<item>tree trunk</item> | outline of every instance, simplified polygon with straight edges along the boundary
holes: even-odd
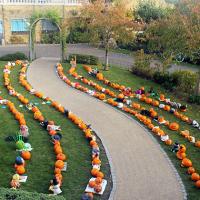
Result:
[[[104,70],[108,71],[109,70],[108,57],[108,47],[106,47],[105,50],[105,63]]]

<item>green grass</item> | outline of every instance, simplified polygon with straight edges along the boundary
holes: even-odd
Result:
[[[10,75],[11,83],[15,90],[23,95],[33,103],[38,102],[38,106],[46,119],[55,121],[57,125],[61,125],[63,138],[61,141],[64,152],[68,158],[68,167],[67,171],[62,173],[64,178],[62,187],[63,195],[66,199],[74,200],[78,200],[83,193],[90,177],[91,163],[91,149],[81,130],[77,128],[74,124],[60,113],[47,104],[43,105],[41,100],[27,92],[18,82],[18,78],[20,67],[14,67]],[[49,182],[53,177],[55,157],[53,149],[53,145],[50,141],[50,137],[48,136],[47,131],[42,128],[37,121],[33,119],[33,113],[24,108],[19,107],[20,103],[17,98],[8,95],[8,92],[3,85],[3,72],[4,62],[0,62],[0,67],[1,72],[0,81],[0,90],[2,91],[1,96],[12,101],[16,106],[17,109],[24,114],[28,126],[31,134],[29,140],[33,148],[31,161],[28,161],[26,166],[28,177],[28,181],[22,185],[21,189],[33,192],[33,191],[45,193],[48,193]],[[18,131],[19,127],[17,122],[7,108],[5,109],[0,108],[0,133],[1,131],[0,140],[0,145],[2,150],[0,166],[4,173],[0,175],[2,187],[9,187],[9,183],[14,172],[14,168],[13,166],[16,155],[18,155],[15,150],[15,144],[12,142],[8,143],[4,141],[4,138],[9,135],[13,135]],[[102,151],[101,155],[102,165],[102,169],[107,179],[110,175],[110,173],[106,156]],[[103,152],[102,146],[100,147]]]
[[[103,71],[104,76],[111,81],[122,84],[126,86],[130,86],[135,90],[140,87],[145,86],[146,90],[153,86],[155,90],[162,92],[168,97],[175,101],[183,103],[187,103],[182,100],[177,98],[176,98],[174,94],[171,94],[153,82],[141,78],[134,75],[130,72],[126,70],[115,67],[111,67],[109,71]],[[169,147],[165,145],[156,137],[158,142],[166,152],[177,170],[186,188],[188,195],[188,199],[193,200],[199,200],[200,190],[195,187],[193,182],[190,180],[190,176],[186,172],[187,169],[180,167],[180,161],[176,158],[175,154],[171,152]],[[200,174],[200,149],[196,148],[192,143],[190,143],[185,139],[177,132],[170,131],[169,129],[164,126],[160,126],[170,137],[173,141],[177,141],[182,144],[186,145],[187,149],[186,155],[192,160],[194,166]],[[197,138],[195,139],[200,139],[200,130],[192,127],[192,126],[185,123],[178,119],[173,115],[165,111],[161,110],[157,108],[158,114],[164,116],[166,120],[168,120],[171,122],[178,122],[180,125],[180,130],[189,130],[191,134]],[[191,118],[196,120],[200,122],[200,106],[189,104],[187,102],[188,106],[188,110],[185,114]],[[113,90],[110,86],[106,86],[96,79],[88,75],[81,65],[77,65],[77,70],[78,74],[83,76],[89,79],[94,81],[100,85],[106,88]],[[152,107],[134,98],[133,101],[138,102],[146,108]],[[69,67],[68,64],[63,64],[64,69],[66,74]],[[67,75],[68,78],[73,81],[77,81],[71,76]],[[115,90],[116,94],[119,91]],[[86,87],[90,88],[87,84]],[[81,82],[82,86],[84,84]],[[152,123],[156,124],[155,122]]]

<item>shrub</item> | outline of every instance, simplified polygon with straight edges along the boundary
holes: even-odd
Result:
[[[132,68],[132,72],[135,74],[144,78],[151,79],[153,78],[153,75],[155,71],[156,70],[150,67],[151,56],[144,53],[144,50],[143,49],[139,51],[138,50],[135,58],[135,62],[133,67]]]
[[[177,91],[179,91],[189,94],[193,94],[196,86],[197,78],[197,74],[192,72],[186,71],[177,71],[175,72],[170,76],[175,77],[178,81],[177,87]]]
[[[172,76],[168,73],[170,72],[164,72],[156,71],[153,76],[153,80],[157,83],[161,85],[166,89],[172,91],[177,87],[178,83],[178,77],[174,76]]]
[[[20,60],[27,60],[28,59],[26,55],[24,53],[20,52],[15,52],[17,53],[9,54],[5,55],[1,57],[0,58],[1,61],[14,61],[19,59]]]
[[[200,105],[200,96],[192,95],[191,95],[188,100],[189,103],[195,103],[199,105]]]
[[[49,32],[45,33],[42,33],[41,43],[46,44],[59,44],[60,42],[60,33],[58,32]]]
[[[68,60],[66,61],[70,62],[68,61],[72,61],[70,60],[76,56],[77,63],[86,64],[95,65],[99,64],[99,60],[98,57],[97,57],[90,55],[86,55],[74,54],[70,54]]]
[[[23,36],[13,35],[10,37],[10,42],[13,44],[22,44],[26,43],[26,39],[24,38],[27,36]]]
[[[21,190],[15,190],[3,188],[0,188],[0,199],[5,200],[62,200],[66,199],[62,196],[50,196],[45,194],[39,193],[33,192],[35,193],[29,192],[28,192]]]

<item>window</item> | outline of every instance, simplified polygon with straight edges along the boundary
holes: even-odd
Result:
[[[15,33],[17,32],[24,33],[22,32],[26,32],[28,31],[28,27],[27,20],[25,19],[15,19],[11,20],[11,31]]]

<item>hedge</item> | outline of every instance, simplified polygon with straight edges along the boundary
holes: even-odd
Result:
[[[62,196],[52,196],[45,194],[33,192],[29,192],[21,190],[17,190],[4,188],[0,188],[0,200],[64,200],[66,199]]]
[[[95,65],[99,64],[99,60],[98,57],[97,57],[90,55],[73,54],[72,54],[70,54],[68,58],[67,62],[69,62],[73,59],[72,58],[76,57],[76,59],[77,63],[86,64]]]
[[[23,60],[27,60],[28,58],[24,53],[20,52],[15,52],[17,53],[9,54],[5,55],[1,57],[0,58],[1,61],[8,61]]]

